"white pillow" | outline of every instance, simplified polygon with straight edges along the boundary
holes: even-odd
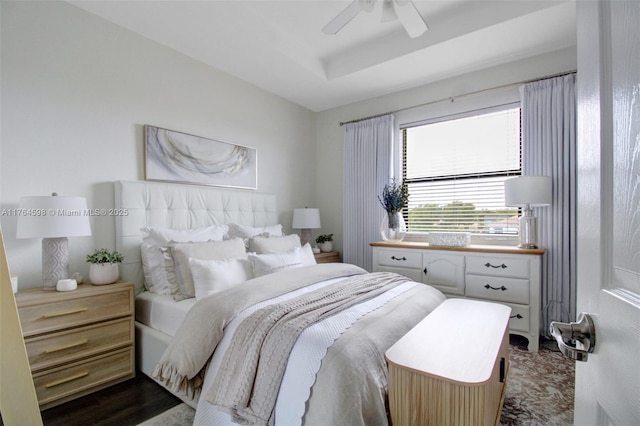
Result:
[[[312,249],[309,243],[306,243],[300,250],[301,255],[301,259],[304,266],[314,265],[318,263],[317,262]]]
[[[171,294],[171,285],[166,276],[164,268],[164,258],[161,248],[172,242],[188,242],[221,241],[227,234],[228,226],[224,225],[216,225],[194,229],[174,229],[155,227],[144,227],[140,229],[143,241],[141,247],[141,253],[143,269],[145,280],[145,287],[150,291],[160,294]]]
[[[165,259],[165,268],[168,279],[171,284],[172,293],[175,300],[180,300],[195,297],[195,290],[189,260],[191,258],[203,260],[221,260],[229,258],[246,256],[245,249],[242,239],[235,238],[230,240],[198,243],[171,243],[167,247],[162,249]]]
[[[255,277],[258,277],[288,269],[296,268],[304,266],[302,255],[302,248],[296,248],[288,252],[280,253],[262,254],[248,253],[248,258],[251,262],[253,266],[253,273]]]
[[[253,278],[253,271],[251,262],[245,257],[240,257],[221,260],[203,260],[191,258],[189,260],[190,267],[193,278],[196,299],[200,299],[207,296],[224,290]]]
[[[277,237],[275,236],[266,237],[260,236],[256,236],[250,239],[249,242],[248,250],[257,254],[288,252],[297,247],[301,247],[300,237],[296,234],[292,234],[290,235]]]

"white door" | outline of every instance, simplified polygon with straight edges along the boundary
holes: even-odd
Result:
[[[640,0],[602,2],[577,0],[578,56],[577,98],[578,102],[578,260],[577,311],[592,314],[595,326],[596,340],[594,351],[585,362],[576,362],[576,397],[574,421],[576,425],[640,425]]]

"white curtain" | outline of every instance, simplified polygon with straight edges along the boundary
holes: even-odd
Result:
[[[379,231],[383,210],[377,198],[382,192],[384,185],[389,182],[392,171],[392,149],[394,118],[391,114],[346,125],[344,141],[343,220],[343,262],[358,265],[368,271],[372,271],[372,250],[369,243],[381,240]]]
[[[521,86],[522,105],[522,167],[524,175],[552,177],[552,205],[533,209],[538,219],[539,237],[539,245],[547,250],[542,258],[541,293],[541,336],[550,337],[548,327],[551,321],[574,321],[576,317],[576,140],[576,128],[575,73],[559,77],[546,79]]]

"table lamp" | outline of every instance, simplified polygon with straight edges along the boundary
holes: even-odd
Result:
[[[36,196],[22,197],[19,204],[19,211],[23,213],[18,217],[16,237],[21,239],[28,238],[42,238],[42,267],[43,289],[48,290],[55,290],[58,280],[67,279],[69,275],[68,270],[69,261],[68,244],[68,237],[92,235],[91,232],[85,197],[60,196],[54,193],[50,196]]]
[[[522,176],[509,179],[504,182],[505,200],[505,206],[518,206],[523,208],[523,213],[519,221],[519,234],[520,242],[518,246],[520,248],[533,249],[538,248],[537,243],[537,220],[532,211],[531,207],[540,207],[550,205],[552,193],[551,177],[541,176]]]
[[[294,209],[293,216],[292,229],[301,229],[301,244],[304,245],[311,242],[311,229],[316,229],[321,227],[319,209],[306,207],[304,208],[298,208]]]

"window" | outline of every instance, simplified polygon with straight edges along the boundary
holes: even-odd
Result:
[[[518,208],[505,207],[503,184],[504,180],[521,174],[520,107],[512,105],[502,110],[484,110],[471,116],[447,118],[416,126],[401,129],[403,177],[408,184],[409,202],[405,214],[409,232],[450,231],[461,231],[479,234],[518,234]]]

